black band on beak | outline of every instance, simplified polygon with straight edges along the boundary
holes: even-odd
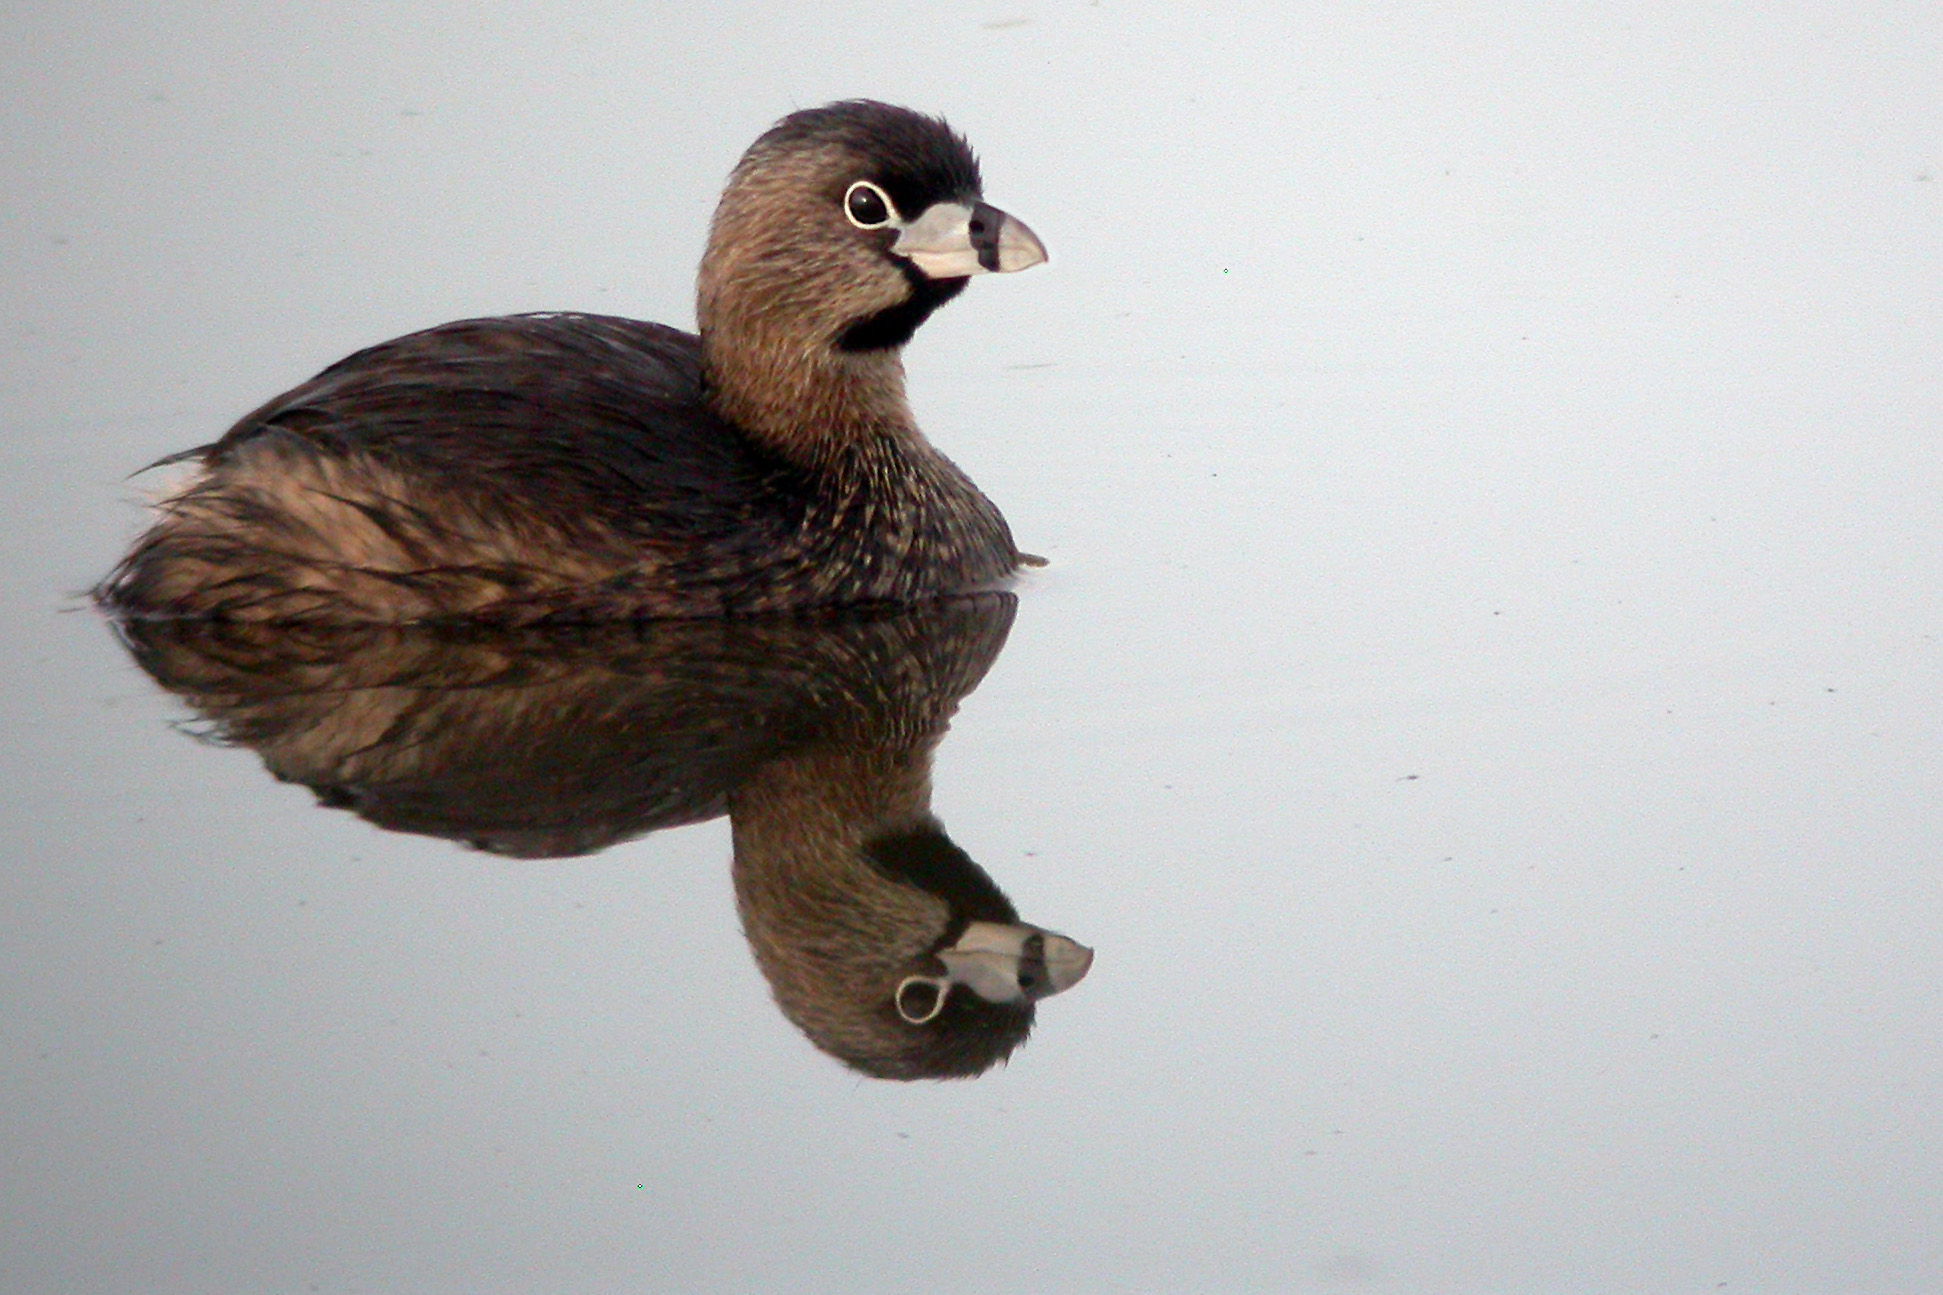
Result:
[[[973,206],[968,226],[970,239],[980,265],[989,272],[998,272],[1000,265],[999,237],[1002,226],[1006,218],[1004,213],[980,200]]]

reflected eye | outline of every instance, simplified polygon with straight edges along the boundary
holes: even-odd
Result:
[[[900,983],[894,995],[896,1009],[903,1020],[912,1025],[926,1024],[937,1017],[944,1009],[946,998],[950,988],[948,981],[912,975]]]
[[[892,221],[893,208],[886,194],[869,181],[858,181],[849,186],[844,199],[844,209],[850,221],[859,228],[870,229],[883,227]]]

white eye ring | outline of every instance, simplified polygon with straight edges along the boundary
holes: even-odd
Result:
[[[950,977],[937,978],[918,976],[910,976],[901,981],[895,992],[894,1003],[901,1018],[909,1024],[918,1025],[927,1024],[941,1014],[945,1007],[947,998],[952,988]],[[906,1004],[906,993],[914,989],[929,989],[933,996],[928,1007],[921,1009]]]
[[[896,207],[880,187],[866,180],[858,180],[846,190],[842,205],[846,217],[855,226],[862,229],[878,229],[891,225],[896,218]]]

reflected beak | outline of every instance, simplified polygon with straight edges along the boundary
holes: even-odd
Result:
[[[952,983],[962,984],[990,1002],[1033,1001],[1064,991],[1080,981],[1090,968],[1093,951],[1063,936],[1027,925],[973,922],[954,946],[939,953]]]
[[[982,273],[1019,271],[1048,260],[1044,246],[1026,225],[1007,213],[981,201],[973,205],[949,202],[933,204],[911,223],[903,227],[891,251],[910,260],[926,276],[933,279],[957,278]]]

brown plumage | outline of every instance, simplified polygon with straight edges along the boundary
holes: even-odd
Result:
[[[935,1014],[917,1021],[899,1011],[899,994],[917,978],[935,979],[976,922],[1053,942],[1061,938],[1020,923],[1009,899],[930,814],[932,754],[960,700],[976,686],[1003,646],[1015,606],[1011,594],[988,594],[864,612],[505,629],[458,622],[413,627],[136,618],[118,627],[142,668],[192,706],[213,738],[254,750],[274,775],[387,829],[454,839],[504,855],[535,858],[592,852],[656,829],[731,815],[737,907],[752,951],[781,1009],[820,1049],[868,1075],[904,1079],[973,1075],[1004,1059],[1031,1031],[1037,1000],[1085,971],[996,1000],[966,983],[953,987]]]
[[[982,202],[978,168],[966,144],[938,119],[861,100],[795,113],[764,134],[737,165],[717,209],[698,282],[698,336],[639,321],[568,313],[453,322],[358,352],[248,415],[216,443],[188,454],[199,466],[96,594],[122,615],[277,621],[398,622],[460,618],[508,622],[738,614],[820,606],[907,602],[1002,582],[1023,560],[999,511],[919,431],[905,400],[900,348],[931,311],[961,290],[969,273],[1025,268],[1045,255],[1026,227]]]

